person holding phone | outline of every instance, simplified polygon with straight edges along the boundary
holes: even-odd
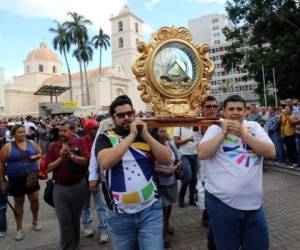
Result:
[[[99,135],[96,139],[95,152],[99,165],[104,171],[105,180],[103,184],[106,201],[109,211],[108,221],[109,225],[109,235],[115,250],[122,250],[141,249],[148,250],[153,249],[160,250],[164,249],[163,242],[163,215],[162,204],[159,198],[155,181],[155,173],[154,169],[155,163],[155,159],[159,162],[166,165],[171,164],[171,152],[168,147],[160,143],[152,137],[147,128],[147,124],[141,120],[137,120],[132,103],[128,96],[124,95],[116,98],[110,105],[110,112],[115,128]]]
[[[11,134],[15,140],[5,145],[0,152],[0,186],[2,191],[5,191],[5,183],[4,176],[7,175],[9,182],[9,192],[14,198],[14,207],[16,211],[15,218],[17,225],[17,229],[15,237],[18,241],[24,239],[24,232],[22,226],[23,214],[25,198],[25,193],[29,200],[33,217],[32,224],[33,231],[41,231],[41,226],[38,222],[39,202],[39,191],[40,187],[37,179],[38,167],[37,160],[39,160],[41,156],[41,150],[37,143],[31,140],[26,139],[25,130],[24,125],[15,125],[11,130]],[[30,185],[28,185],[28,180],[27,176],[30,172],[37,177],[32,179]],[[6,170],[4,169],[6,164]]]

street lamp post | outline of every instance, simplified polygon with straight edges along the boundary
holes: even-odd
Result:
[[[262,63],[262,77],[263,83],[264,97],[264,104],[266,108],[267,106],[267,99],[266,90],[265,77],[264,70],[264,66]]]
[[[276,84],[275,74],[275,70],[274,67],[272,68],[273,74],[273,84],[275,96],[275,103],[277,109],[278,106],[277,91]]]

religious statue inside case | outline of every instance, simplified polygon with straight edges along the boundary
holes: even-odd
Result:
[[[153,35],[153,40],[148,43],[140,42],[137,47],[141,55],[133,62],[132,69],[139,83],[138,90],[141,90],[141,99],[145,102],[151,104],[156,120],[163,121],[168,121],[169,125],[176,124],[176,121],[194,121],[198,117],[201,104],[207,96],[207,91],[209,90],[211,78],[215,68],[214,63],[209,59],[208,54],[209,48],[207,44],[201,45],[192,43],[192,35],[190,31],[183,27],[177,28],[173,26],[171,27],[162,27]]]

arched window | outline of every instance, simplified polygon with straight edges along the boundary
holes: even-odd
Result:
[[[123,48],[123,44],[124,46],[123,42],[123,38],[121,36],[119,39],[119,48]]]
[[[29,73],[30,73],[30,66],[28,64],[26,67],[26,72]]]
[[[119,31],[123,31],[123,23],[124,22],[120,21],[118,23],[118,29]]]
[[[54,67],[52,69],[53,73],[57,73],[57,69],[56,66],[52,66]]]
[[[43,66],[41,63],[38,67],[38,71],[40,72],[43,72],[44,71]]]
[[[139,31],[138,30],[138,23],[136,21],[135,26],[135,30],[138,34]]]
[[[138,37],[136,40],[136,47],[138,45],[139,41]]]

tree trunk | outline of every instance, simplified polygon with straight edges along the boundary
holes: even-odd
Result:
[[[101,77],[101,72],[102,58],[102,48],[103,47],[99,46],[100,51],[99,66],[99,81]]]
[[[86,63],[87,62],[83,62],[84,68],[85,77],[86,87],[87,104],[89,107],[90,103],[90,98],[89,89],[89,85],[87,76]]]
[[[72,80],[71,76],[70,69],[66,54],[65,50],[64,48],[63,53],[64,55],[67,68],[69,80],[70,94],[70,101],[73,101],[73,93],[72,84]]]
[[[81,102],[82,102],[81,106],[85,106],[86,105],[84,95],[83,77],[82,66],[82,62],[81,55],[78,55],[79,64],[80,72],[80,80],[81,96]],[[80,43],[78,43],[78,54],[80,50]]]

